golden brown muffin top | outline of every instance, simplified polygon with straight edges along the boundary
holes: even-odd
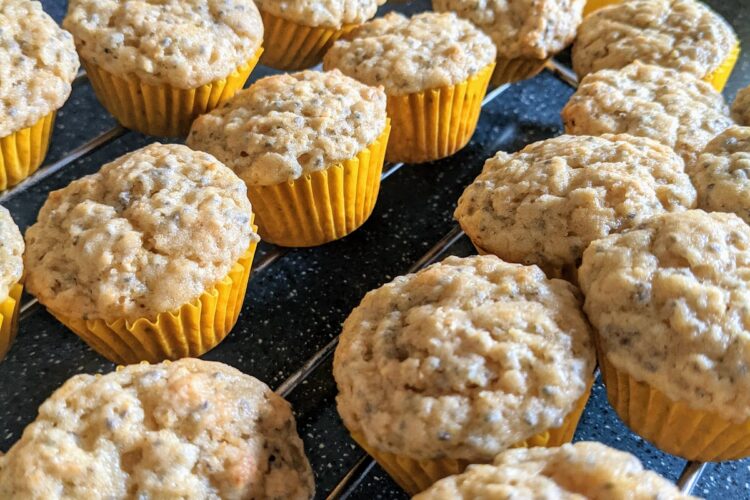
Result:
[[[737,94],[732,106],[732,118],[739,124],[745,126],[750,126],[750,85],[740,90]]]
[[[383,5],[386,0],[254,0],[258,7],[264,11],[287,20],[306,26],[340,28],[344,25],[359,24],[375,16],[379,5]]]
[[[8,298],[10,287],[19,282],[23,274],[23,263],[24,241],[19,229],[14,222],[8,210],[0,205],[0,304]]]

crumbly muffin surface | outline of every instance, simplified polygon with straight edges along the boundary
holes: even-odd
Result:
[[[338,410],[348,429],[363,436],[373,447],[417,459],[451,458],[473,460],[491,460],[498,452],[545,430],[558,427],[584,393],[594,367],[594,353],[588,324],[583,316],[574,286],[560,280],[548,280],[538,268],[504,263],[494,256],[463,258],[451,257],[416,274],[400,277],[367,295],[346,321],[334,361],[334,375],[339,389]]]
[[[567,133],[579,135],[601,135],[607,133],[624,133],[651,138],[674,149],[690,165],[709,141],[732,124],[726,104],[721,94],[715,91],[712,86],[687,74],[668,69],[636,62],[619,70],[602,70],[585,77],[563,110],[562,115]]]
[[[39,2],[27,0],[0,0],[0,79],[0,139],[19,130],[33,125],[46,115],[61,107],[70,95],[72,82],[79,68],[79,63],[72,37],[69,33],[59,28],[55,21],[44,12]]]
[[[675,210],[684,210],[695,206],[696,192],[684,170],[683,161],[669,148],[647,138],[608,134],[600,137],[580,136],[563,136],[535,143],[512,155],[502,152],[487,161],[481,175],[465,191],[459,201],[455,216],[464,230],[478,247],[507,261],[538,265],[552,275],[569,266],[575,266],[591,241],[635,226],[654,215]]]
[[[606,8],[601,9],[586,17],[580,27],[572,55],[574,69],[580,77],[602,69],[619,69],[637,60],[691,74],[699,78],[705,77],[720,66],[737,42],[737,38],[729,24],[702,2],[694,0],[631,0],[624,2],[618,2]]]
[[[77,318],[105,320],[151,318],[162,312],[171,311],[197,298],[207,289],[227,275],[233,265],[257,237],[250,225],[251,209],[244,183],[226,167],[206,153],[195,152],[184,146],[153,144],[108,163],[97,173],[75,181],[65,188],[51,193],[40,212],[38,221],[26,233],[27,250],[24,263],[28,269],[26,287],[48,308]]]
[[[687,169],[698,192],[698,199],[699,207],[709,211],[734,212],[750,225],[750,127],[731,127],[711,141],[695,163]]]
[[[23,273],[23,263],[24,241],[19,229],[16,225],[7,209],[0,205],[0,303],[6,300],[11,286],[19,282]]]
[[[490,38],[470,23],[458,17],[453,13],[439,13],[427,12],[408,18],[394,12],[366,23],[335,43],[323,59],[325,69],[338,68],[345,74],[371,86],[383,86],[388,95],[403,95],[456,84],[464,81],[494,61],[496,50]]]
[[[458,15],[471,21],[491,37],[497,48],[498,55],[508,59],[521,58],[545,59],[564,49],[576,37],[576,31],[581,21],[585,0],[517,0],[512,2],[493,0],[433,0],[433,7],[438,11],[455,11]]]
[[[732,106],[732,118],[739,124],[745,126],[750,126],[750,85],[740,90],[737,94]]]
[[[382,88],[369,87],[334,70],[329,72],[308,71],[292,74],[282,74],[261,79],[248,89],[240,92],[225,105],[197,119],[193,124],[187,143],[190,147],[211,153],[228,166],[250,185],[271,185],[300,178],[304,175],[352,158],[378,138],[386,127],[386,98]]]
[[[714,213],[693,210],[657,216],[635,230],[596,241],[585,252],[579,274],[580,283],[586,297],[585,309],[601,340],[603,352],[615,367],[663,392],[672,400],[685,402],[695,408],[720,413],[724,418],[743,421],[750,417],[750,376],[747,369],[747,353],[750,348],[750,309],[746,306],[750,300],[750,227],[734,214]]]
[[[687,500],[695,498],[681,493],[672,483],[654,472],[646,470],[635,456],[606,446],[597,442],[579,442],[556,448],[522,448],[509,450],[498,455],[491,465],[480,464],[472,465],[463,473],[440,480],[427,490],[416,496],[414,500],[512,499],[607,500]]]
[[[194,88],[228,76],[240,65],[251,59],[261,45],[263,38],[263,24],[253,0],[70,0],[67,14],[63,25],[74,34],[77,47],[82,57],[117,75],[135,75],[141,80],[152,85],[166,84],[183,89]]]
[[[0,497],[7,499],[173,498],[190,499],[307,499],[312,497],[314,489],[312,473],[296,429],[290,405],[260,381],[224,364],[193,359],[184,359],[173,363],[131,365],[105,375],[77,375],[70,379],[40,406],[37,419],[26,428],[21,438],[0,461]]]
[[[258,7],[264,11],[287,20],[307,26],[339,28],[343,25],[362,23],[375,16],[379,5],[385,4],[385,0],[254,0]]]

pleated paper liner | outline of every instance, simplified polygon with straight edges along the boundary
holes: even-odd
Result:
[[[600,354],[599,359],[609,401],[617,413],[629,428],[665,452],[690,460],[701,461],[720,461],[740,459],[750,456],[750,420],[738,423],[727,420],[717,413],[693,408],[684,402],[671,400],[667,395],[615,368],[605,355]]]
[[[493,62],[465,81],[455,85],[402,96],[387,96],[387,111],[392,120],[393,134],[385,158],[391,162],[420,163],[432,161],[452,155],[464,147],[469,141],[475,131],[482,104],[495,65]]]
[[[722,92],[728,80],[732,73],[740,54],[741,50],[739,41],[737,41],[735,45],[720,66],[704,78],[704,80],[712,85],[718,92]]]
[[[22,129],[5,137],[0,138],[0,191],[7,189],[17,184],[35,172],[43,162],[47,153],[53,129],[56,110],[42,118],[36,123],[30,127]]]
[[[587,16],[593,12],[611,4],[619,3],[622,0],[588,0],[584,8],[583,13],[583,17]]]
[[[471,464],[480,462],[458,459],[415,460],[405,456],[381,451],[369,445],[361,434],[352,433],[352,437],[369,455],[373,457],[390,476],[410,495],[414,495],[426,489],[439,480],[445,477],[463,472]],[[576,403],[575,407],[566,417],[562,425],[558,428],[546,431],[514,445],[510,448],[551,447],[556,447],[572,441],[578,424],[590,395],[594,379],[592,377],[588,384],[585,392]]]
[[[391,129],[389,121],[378,139],[353,158],[321,171],[314,172],[293,181],[267,186],[248,186],[248,195],[256,212],[261,239],[281,246],[294,247],[307,247],[319,245],[342,238],[360,227],[370,216],[377,200],[385,152]]]
[[[542,71],[547,63],[548,59],[519,58],[507,59],[498,57],[496,63],[496,67],[491,79],[491,85],[498,86],[507,83],[512,83],[532,78]]]
[[[81,59],[98,98],[102,104],[124,127],[150,135],[176,137],[186,135],[194,119],[198,116],[212,110],[229,99],[243,87],[264,49],[260,47],[251,59],[237,68],[226,77],[192,89],[182,89],[167,85],[152,85],[144,83],[135,75],[120,76],[108,72],[93,62]]]
[[[357,24],[345,25],[339,28],[311,27],[289,21],[259,9],[263,20],[264,28],[264,42],[265,50],[260,63],[281,70],[299,70],[309,68],[320,63],[325,53],[335,41],[358,26]]]
[[[221,281],[206,291],[198,298],[176,310],[159,314],[153,321],[142,317],[134,321],[118,320],[111,322],[100,320],[87,320],[71,318],[62,313],[50,310],[54,316],[83,339],[93,349],[112,362],[125,365],[146,361],[152,363],[189,357],[197,357],[216,347],[234,327],[243,304],[257,243],[254,242]]]
[[[16,335],[18,326],[18,316],[20,309],[20,301],[23,289],[22,284],[13,284],[9,290],[9,295],[7,299],[0,303],[0,362],[5,357]]]

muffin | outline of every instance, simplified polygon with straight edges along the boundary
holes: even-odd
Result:
[[[618,70],[602,70],[585,77],[563,110],[562,115],[566,133],[578,135],[627,134],[648,137],[673,148],[689,165],[694,161],[709,141],[733,124],[723,97],[708,84],[687,74],[652,65],[645,65],[637,62]]]
[[[172,498],[195,499],[310,499],[314,492],[313,476],[299,437],[290,405],[260,381],[224,364],[191,359],[154,365],[142,364],[125,367],[104,375],[75,375],[39,407],[39,414],[5,456],[0,456],[0,497],[7,499]]]
[[[368,87],[336,71],[326,72],[306,71],[301,73],[276,75],[260,80],[218,109],[197,119],[186,142],[190,147],[211,153],[233,170],[248,185],[248,193],[257,214],[261,234],[264,240],[283,246],[314,246],[341,238],[361,226],[371,214],[377,198],[390,127],[386,114],[386,98],[382,88]]]
[[[750,457],[750,376],[747,369],[747,353],[750,348],[750,312],[748,308],[750,264],[750,227],[734,214],[714,213],[693,210],[656,216],[636,229],[593,242],[584,254],[579,278],[585,297],[585,310],[597,333],[599,360],[610,403],[629,427],[664,451],[690,460],[719,461]]]
[[[157,2],[135,2],[124,0],[70,0],[64,26],[73,33],[76,45],[97,96],[103,105],[124,126],[147,134],[163,136],[181,136],[186,134],[194,118],[218,106],[243,87],[262,52],[263,26],[259,12],[252,0],[165,0]]]
[[[385,4],[384,0],[255,0],[263,20],[265,31],[265,51],[260,63],[282,70],[297,70],[311,67],[321,62],[324,54],[334,42],[360,24],[374,17],[379,5]]]
[[[684,163],[671,149],[647,138],[606,134],[600,137],[566,135],[532,144],[514,154],[501,152],[486,162],[483,172],[465,191],[459,201],[455,217],[480,252],[494,254],[506,261],[539,266],[551,277],[562,277],[576,282],[576,270],[585,249],[594,240],[637,226],[654,215],[693,208],[696,202],[696,192],[684,170]]]
[[[0,0],[0,95],[0,190],[4,190],[17,184],[38,169],[46,155],[52,133],[56,111],[63,106],[71,92],[71,84],[80,68],[72,36],[61,28],[43,11],[40,2],[27,0]]]
[[[8,210],[0,205],[0,362],[5,357],[16,334],[22,287],[24,240],[18,228],[15,224]]]
[[[687,73],[711,83],[718,92],[722,91],[739,56],[739,41],[731,26],[721,17],[703,3],[696,0],[631,0],[617,3],[599,10],[585,18],[578,31],[578,36],[572,52],[573,67],[579,78],[601,69],[620,69],[635,61],[664,67]]]
[[[472,465],[462,474],[442,479],[424,492],[416,496],[413,500],[449,500],[503,498],[635,500],[687,500],[695,498],[681,493],[672,483],[655,473],[644,469],[640,461],[631,454],[610,448],[598,442],[581,442],[574,444],[566,444],[558,448],[541,448],[509,450],[498,455],[491,465]]]
[[[687,169],[698,193],[698,206],[706,211],[727,212],[733,212],[750,225],[750,180],[747,176],[750,172],[750,127],[731,127],[710,142],[694,164]]]
[[[740,90],[737,94],[732,106],[732,118],[739,124],[745,126],[750,126],[750,85]]]
[[[491,37],[497,49],[497,65],[492,80],[494,85],[513,82],[533,77],[542,70],[549,59],[570,44],[576,36],[576,31],[582,20],[582,11],[586,0],[524,0],[508,2],[477,0],[432,0],[433,8],[438,11],[453,11],[474,23]]]
[[[201,355],[221,342],[235,324],[243,301],[258,236],[251,225],[253,216],[245,185],[230,169],[206,153],[195,152],[184,146],[154,144],[128,154],[108,164],[97,173],[75,181],[63,189],[51,193],[40,212],[38,220],[26,233],[26,286],[53,315],[83,338],[92,348],[115,363],[124,364]]]
[[[407,18],[394,12],[361,26],[333,45],[324,57],[324,69],[337,68],[347,75],[371,86],[383,86],[387,97],[387,111],[393,122],[393,136],[386,155],[387,161],[415,163],[428,162],[452,155],[467,144],[475,130],[484,96],[495,64],[495,48],[490,39],[470,23],[452,13],[440,14],[429,12]]]
[[[621,2],[623,0],[587,0],[583,10],[583,17],[586,17],[595,11],[609,5]]]
[[[564,281],[547,279],[538,268],[505,263],[493,256],[476,256],[468,258],[451,257],[415,274],[400,277],[367,295],[346,321],[334,359],[333,373],[338,387],[337,406],[344,423],[356,441],[381,464],[408,493],[415,494],[445,476],[462,472],[469,463],[490,463],[495,455],[511,447],[560,445],[571,440],[591,389],[595,360],[591,332],[581,310],[576,288]]]

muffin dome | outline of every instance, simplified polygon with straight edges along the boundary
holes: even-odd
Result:
[[[732,105],[732,118],[739,124],[745,126],[750,126],[750,86],[747,86],[739,91]]]
[[[153,144],[108,163],[97,173],[75,181],[65,188],[51,193],[40,212],[38,221],[26,233],[27,289],[49,308],[80,319],[101,319],[107,321],[148,317],[180,307],[198,297],[226,275],[232,266],[257,238],[250,225],[252,212],[245,185],[233,172],[206,153],[195,152],[184,146]]]
[[[334,374],[339,390],[337,401],[339,413],[350,431],[362,435],[368,443],[382,451],[404,455],[414,459],[452,458],[488,462],[499,452],[542,431],[559,426],[585,392],[594,368],[594,355],[589,328],[572,285],[560,280],[548,280],[538,268],[507,264],[492,256],[464,258],[451,257],[416,274],[400,277],[367,295],[346,321],[334,361]]]
[[[0,86],[0,139],[17,131],[31,126],[50,113],[62,107],[71,92],[71,84],[79,68],[79,63],[72,37],[69,33],[59,28],[55,21],[44,12],[39,2],[28,0],[0,0]]]
[[[24,241],[19,229],[14,222],[8,210],[0,205],[0,304],[8,298],[10,287],[21,280],[23,272],[23,263]]]
[[[26,428],[21,438],[0,461],[0,498],[48,498],[52,496],[75,499],[100,498],[275,499],[286,498],[304,500],[312,497],[314,490],[312,473],[296,430],[290,405],[261,382],[226,365],[194,359],[185,359],[172,363],[131,365],[105,375],[77,375],[70,379],[41,406],[36,420]]]
[[[307,26],[340,28],[345,25],[362,23],[375,16],[379,5],[385,4],[385,0],[254,0],[259,8],[278,17]]]

